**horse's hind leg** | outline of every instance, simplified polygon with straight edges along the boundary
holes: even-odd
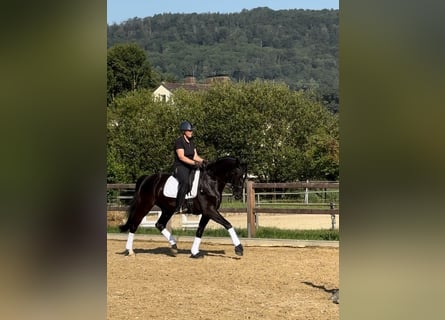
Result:
[[[135,213],[133,217],[131,222],[126,221],[129,225],[129,231],[125,248],[126,248],[125,255],[131,256],[134,255],[133,246],[134,236],[137,229],[142,220],[146,213],[146,211],[142,206],[138,206],[140,207],[135,208]]]
[[[167,212],[163,210],[161,215],[155,225],[156,227],[167,240],[170,243],[172,252],[175,256],[178,252],[178,248],[177,247],[176,240],[166,226],[171,217],[173,213],[174,212]]]

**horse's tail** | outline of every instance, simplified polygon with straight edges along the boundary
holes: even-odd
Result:
[[[140,203],[141,201],[140,192],[141,186],[148,176],[149,175],[144,175],[139,178],[138,179],[135,186],[135,191],[133,197],[130,202],[129,207],[127,211],[127,220],[125,224],[121,225],[119,225],[119,228],[121,232],[125,232],[129,230],[130,229],[130,225],[136,212],[137,207]]]

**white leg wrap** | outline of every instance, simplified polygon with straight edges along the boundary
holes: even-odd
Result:
[[[168,229],[164,228],[161,232],[164,236],[169,242],[172,245],[176,244],[176,241],[174,237],[173,237]]]
[[[233,227],[229,229],[228,230],[228,231],[231,237],[232,241],[234,245],[234,246],[238,246],[240,243],[240,241]]]
[[[133,248],[134,233],[128,233],[127,241],[126,245],[126,249],[131,252]]]
[[[201,238],[195,237],[194,240],[191,250],[191,252],[193,255],[197,255],[195,254],[199,253],[199,247],[201,242]]]

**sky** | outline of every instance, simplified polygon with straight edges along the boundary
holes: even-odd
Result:
[[[259,7],[267,7],[274,10],[289,9],[311,9],[315,10],[328,9],[339,9],[339,0],[162,0],[158,1],[154,0],[107,0],[107,24],[120,23],[132,18],[143,18],[153,16],[157,14],[168,13],[229,13],[240,12],[244,9],[251,9]]]

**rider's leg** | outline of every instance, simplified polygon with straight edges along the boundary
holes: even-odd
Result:
[[[175,213],[181,212],[181,208],[184,201],[189,188],[188,184],[189,178],[189,171],[191,171],[187,168],[182,166],[179,166],[175,168],[175,172],[174,176],[178,181],[178,191],[176,200],[176,204]]]

